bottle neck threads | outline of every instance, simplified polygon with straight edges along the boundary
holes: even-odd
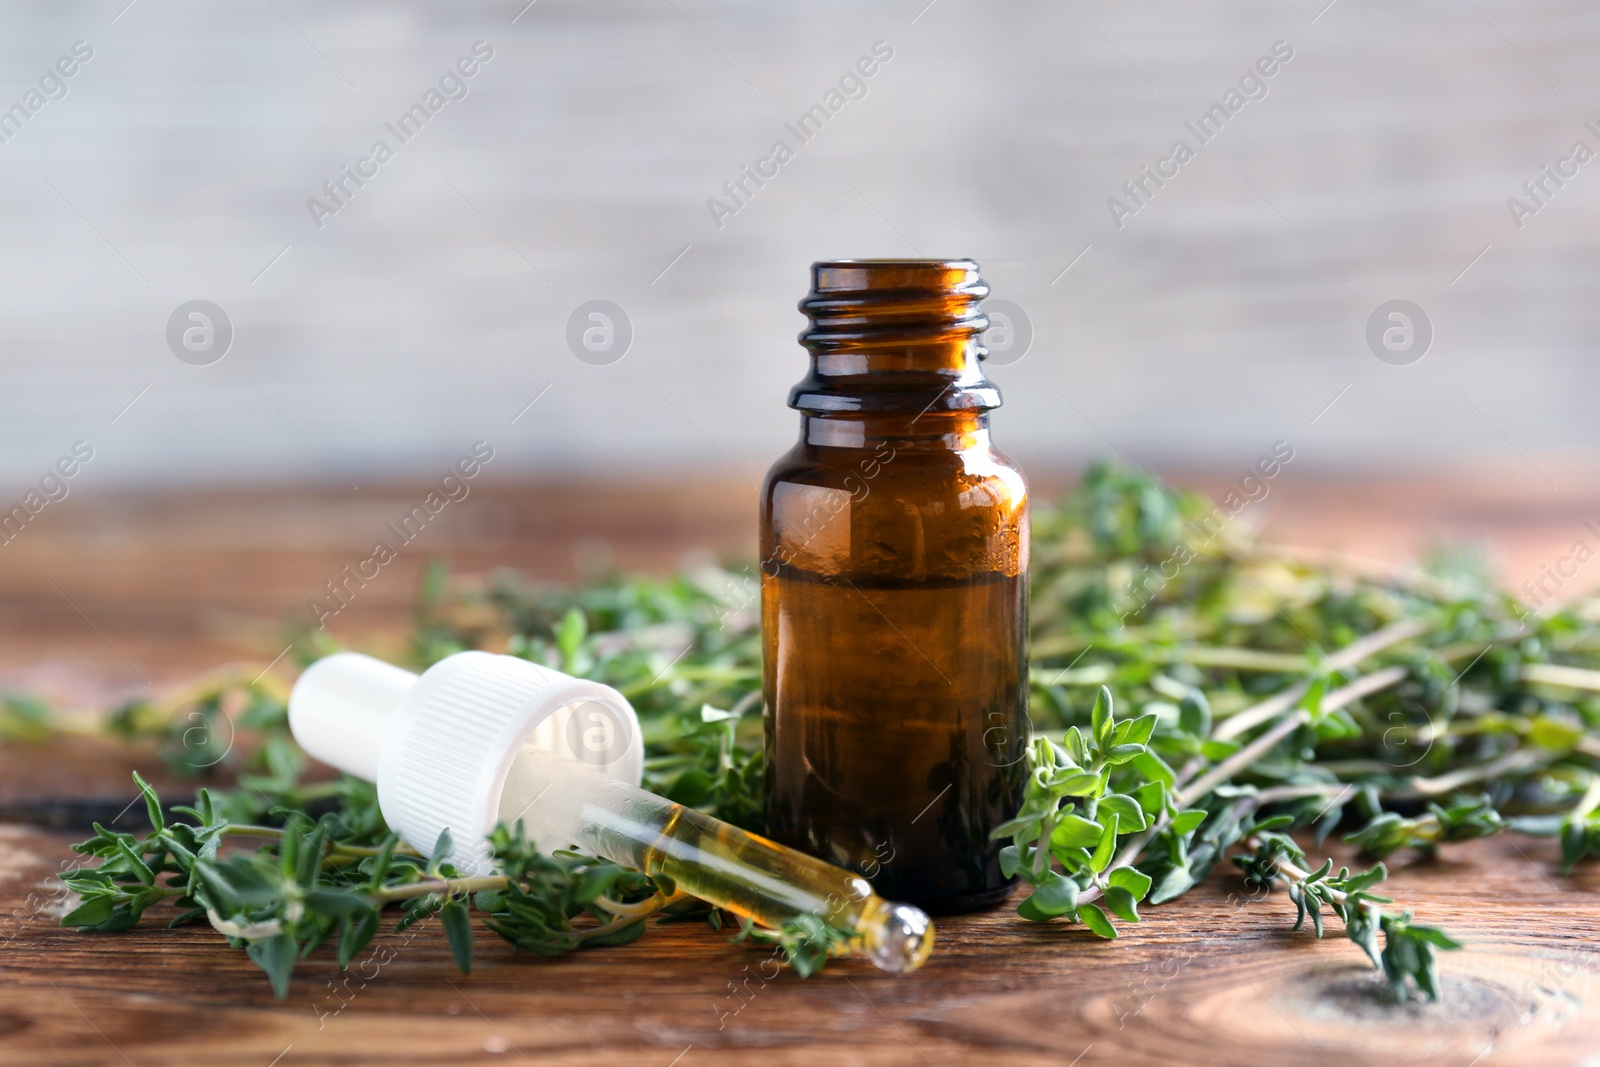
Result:
[[[868,420],[881,424],[875,432],[899,430],[907,436],[950,433],[953,422],[977,420],[1001,403],[998,390],[984,377],[982,335],[989,323],[979,304],[990,291],[971,260],[844,260],[813,263],[811,292],[798,306],[810,321],[798,339],[811,355],[810,374],[790,392],[789,404],[806,415],[821,419]]]

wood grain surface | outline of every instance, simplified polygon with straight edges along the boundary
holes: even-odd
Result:
[[[138,819],[128,771],[157,769],[156,753],[72,735],[41,745],[0,745],[0,1064],[292,1066],[306,1064],[624,1063],[655,1067],[713,1064],[1151,1064],[1424,1064],[1446,1066],[1591,1063],[1600,1052],[1600,869],[1560,876],[1551,842],[1509,836],[1445,849],[1437,861],[1396,857],[1390,890],[1423,921],[1444,926],[1469,946],[1442,958],[1444,1003],[1393,1006],[1362,954],[1335,930],[1325,942],[1295,931],[1287,899],[1248,900],[1234,871],[1219,867],[1203,885],[1107,944],[1076,928],[1025,924],[1008,909],[939,921],[936,954],[920,973],[897,978],[849,961],[802,982],[768,955],[695,923],[654,929],[635,944],[546,961],[518,955],[484,929],[473,975],[458,973],[437,927],[382,937],[343,979],[326,951],[301,964],[288,1000],[276,1003],[260,970],[206,927],[168,931],[161,922],[117,935],[82,935],[56,926],[60,902],[50,883],[86,819]],[[230,659],[262,666],[278,650],[278,623],[344,561],[403,488],[361,504],[299,492],[108,499],[47,539],[12,544],[0,580],[0,684],[58,692],[72,709],[104,708],[116,695],[162,686]],[[571,485],[475,496],[464,509],[335,622],[341,639],[372,642],[403,630],[417,572],[431,555],[470,571],[511,563],[551,577],[571,576],[605,558],[661,571],[697,546],[737,551],[750,535],[749,500],[726,487],[640,486],[625,491]],[[1489,486],[1342,485],[1274,499],[1269,524],[1306,544],[1398,558],[1443,534],[1484,536],[1515,566],[1535,566],[1578,516],[1540,512]],[[155,776],[170,800],[184,785]]]
[[[1292,909],[1283,895],[1248,900],[1235,873],[1221,870],[1181,901],[1151,909],[1116,942],[1103,942],[1079,928],[1026,924],[1007,909],[939,921],[936,953],[921,972],[888,976],[857,960],[836,964],[808,981],[776,967],[767,950],[737,944],[699,923],[657,927],[631,945],[547,961],[516,954],[485,931],[473,974],[459,974],[437,926],[384,936],[341,978],[328,951],[300,964],[287,1001],[275,1002],[262,973],[207,928],[166,929],[159,922],[117,935],[80,934],[56,927],[46,879],[68,855],[66,837],[12,826],[0,831],[7,880],[1,886],[0,1061],[9,1064],[211,1065],[610,1063],[687,1067],[715,1064],[962,1064],[1093,1065],[1425,1064],[1443,1066],[1582,1063],[1600,1047],[1594,894],[1600,875],[1559,876],[1549,843],[1506,837],[1449,849],[1438,861],[1399,864],[1391,889],[1424,920],[1444,923],[1469,946],[1443,958],[1443,1003],[1392,1005],[1381,978],[1348,940],[1291,931]]]

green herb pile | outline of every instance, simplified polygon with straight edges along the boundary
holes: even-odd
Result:
[[[1109,939],[1150,905],[1179,897],[1228,856],[1255,889],[1278,887],[1319,937],[1329,913],[1383,971],[1396,998],[1440,995],[1434,953],[1458,944],[1373,891],[1387,874],[1381,862],[1359,873],[1308,860],[1302,846],[1337,832],[1373,859],[1509,830],[1559,837],[1565,866],[1600,853],[1600,620],[1592,604],[1530,615],[1464,558],[1442,556],[1416,572],[1382,573],[1334,558],[1313,558],[1252,541],[1222,509],[1119,468],[1092,467],[1078,490],[1033,517],[1030,782],[1019,814],[1001,829],[1004,865],[1032,888],[1017,910],[1026,921],[1072,920]],[[502,827],[490,841],[502,874],[462,879],[445,861],[447,840],[423,856],[399,844],[381,820],[371,786],[352,779],[304,782],[304,758],[287,734],[280,682],[213,681],[196,698],[203,729],[140,703],[118,711],[112,726],[126,735],[164,738],[172,765],[232,774],[237,784],[168,811],[141,780],[153,832],[142,836],[103,829],[76,849],[101,861],[64,878],[83,901],[63,922],[87,930],[123,930],[168,900],[174,925],[207,921],[266,970],[281,997],[296,962],[331,941],[344,967],[372,941],[391,906],[399,929],[437,915],[462,970],[470,967],[475,919],[517,947],[542,955],[633,940],[652,922],[721,916],[658,880],[573,852],[545,857]],[[757,571],[703,566],[668,579],[607,576],[572,587],[537,585],[509,573],[467,586],[431,571],[419,602],[412,659],[418,669],[468,647],[503,651],[614,685],[635,704],[645,734],[647,788],[747,828],[760,829],[761,746]],[[739,935],[779,944],[802,975],[842,951],[850,933],[807,920]],[[321,632],[305,630],[295,646],[303,663],[331,650]],[[18,704],[16,737],[37,726],[37,708]]]

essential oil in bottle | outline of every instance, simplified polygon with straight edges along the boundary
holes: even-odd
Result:
[[[812,292],[799,306],[812,321],[799,338],[811,355],[811,372],[789,395],[802,420],[798,443],[772,467],[762,491],[761,539],[768,832],[774,839],[865,875],[880,894],[942,913],[998,903],[1010,890],[989,833],[1021,804],[1027,737],[1027,491],[1022,473],[990,443],[988,412],[1001,404],[998,392],[982,373],[985,285],[972,261],[826,261],[812,266]]]

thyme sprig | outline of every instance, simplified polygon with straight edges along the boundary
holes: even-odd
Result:
[[[1138,904],[1151,891],[1152,877],[1129,864],[1114,865],[1119,836],[1146,830],[1154,817],[1176,818],[1181,825],[1198,824],[1206,816],[1203,810],[1176,812],[1167,788],[1175,776],[1147,747],[1157,722],[1154,713],[1117,723],[1110,691],[1102,687],[1092,709],[1089,730],[1069,727],[1059,745],[1044,737],[1034,737],[1029,754],[1030,775],[1019,815],[994,830],[992,837],[1012,839],[999,856],[1005,874],[1020,877],[1035,888],[1017,909],[1020,916],[1037,922],[1065,916],[1083,923],[1101,937],[1116,938],[1116,927],[1093,898],[1104,897],[1106,906],[1127,922],[1139,922]]]
[[[1297,908],[1296,930],[1310,917],[1317,937],[1323,937],[1322,908],[1326,906],[1343,921],[1347,937],[1362,948],[1374,965],[1382,970],[1397,1001],[1404,1002],[1414,989],[1433,1001],[1440,996],[1435,950],[1456,950],[1463,946],[1437,927],[1414,923],[1409,910],[1397,915],[1382,908],[1393,900],[1370,892],[1370,888],[1384,880],[1388,873],[1384,863],[1354,875],[1344,866],[1334,875],[1332,860],[1327,860],[1315,871],[1307,871],[1305,853],[1293,839],[1278,830],[1295,821],[1286,815],[1264,820],[1249,829],[1244,845],[1254,851],[1234,858],[1251,885],[1265,888],[1281,884]]]
[[[336,837],[341,818],[331,813],[312,823],[300,813],[290,813],[282,827],[230,825],[210,791],[202,788],[195,807],[175,807],[169,820],[153,788],[135,774],[153,830],[142,837],[96,825],[94,837],[73,847],[76,852],[100,858],[100,865],[68,872],[62,879],[81,901],[61,922],[86,931],[107,932],[133,927],[153,904],[171,900],[179,910],[170,927],[204,920],[265,970],[278,997],[286,995],[293,964],[332,939],[341,969],[366,948],[380,930],[380,914],[390,904],[401,908],[396,931],[437,915],[460,970],[470,973],[472,954],[471,908],[481,913],[485,926],[518,948],[548,957],[576,949],[626,943],[641,935],[646,920],[678,900],[679,895],[637,872],[575,852],[542,853],[522,837],[521,827],[498,826],[489,839],[499,875],[464,877],[445,859],[453,846],[447,829],[427,858],[402,845],[392,832],[376,847],[353,845]],[[225,837],[266,838],[270,843],[258,849],[218,855]]]
[[[782,949],[788,962],[802,978],[811,976],[823,968],[829,958],[846,955],[851,938],[851,932],[832,925],[813,915],[800,915],[785,921],[776,931],[758,927],[748,920],[743,923],[734,941],[746,940],[777,945]]]

